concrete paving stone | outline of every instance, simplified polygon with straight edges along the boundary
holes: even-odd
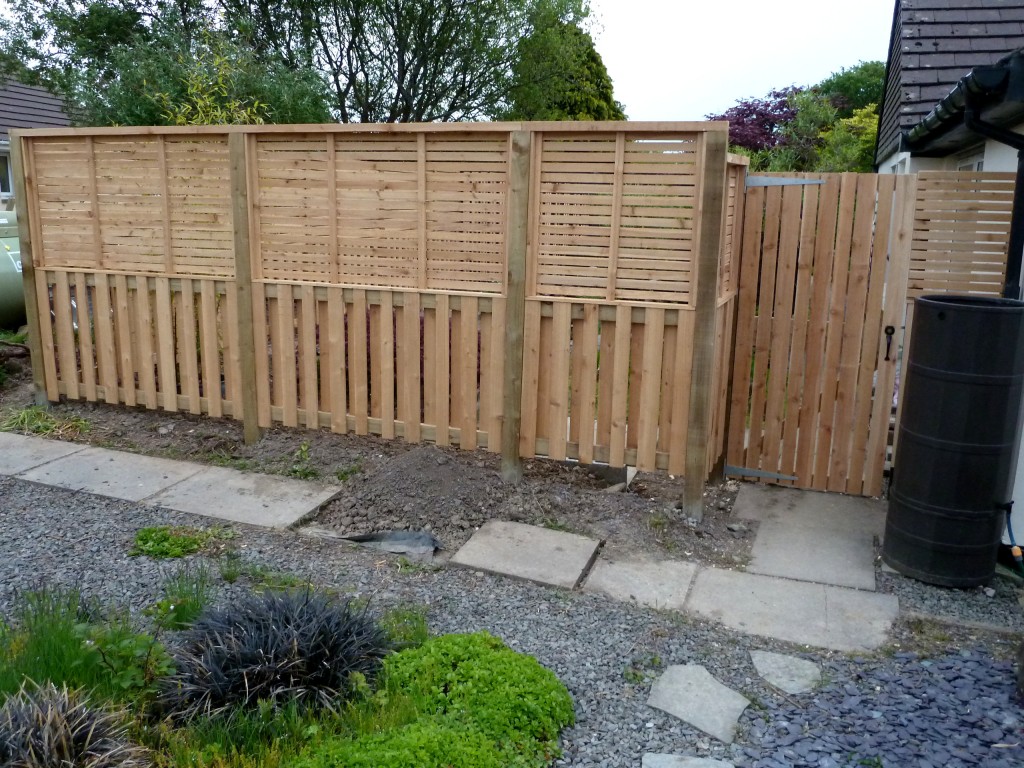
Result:
[[[692,665],[675,665],[668,667],[653,685],[647,704],[676,717],[725,743],[731,743],[734,738],[738,718],[750,703],[744,696],[722,684],[702,666]]]
[[[697,569],[696,564],[679,561],[635,562],[626,561],[614,562],[599,557],[583,586],[584,591],[601,593],[625,602],[632,601],[658,609],[683,610],[689,588]]]
[[[681,756],[676,755],[647,753],[643,755],[641,768],[734,768],[734,763],[708,758]]]
[[[286,528],[314,512],[324,503],[339,492],[339,487],[282,477],[243,472],[226,468],[213,467],[205,469],[146,499],[147,504],[229,521],[276,528]]]
[[[834,533],[844,531],[865,532],[881,537],[884,532],[887,505],[883,500],[754,483],[742,483],[733,508],[733,515],[741,519],[771,522],[801,523],[805,527],[821,529]]]
[[[843,527],[827,530],[808,524],[804,519],[761,521],[751,552],[751,560],[747,567],[747,572],[872,591],[876,589],[874,558],[874,534],[869,530],[850,530]]]
[[[140,501],[201,471],[202,465],[97,448],[87,448],[75,453],[20,473],[19,477],[29,481],[131,501]]]
[[[698,571],[686,605],[686,611],[720,622],[733,629],[750,634],[841,651],[866,651],[875,649],[885,642],[887,633],[898,613],[898,602],[895,596],[714,568],[706,568]]]
[[[750,651],[751,659],[759,675],[772,685],[789,694],[800,694],[812,690],[821,682],[821,671],[819,666],[813,662],[788,655],[762,651]]]
[[[83,451],[87,447],[83,445],[37,437],[10,433],[0,432],[0,475],[16,475],[43,464]]]
[[[512,522],[490,521],[483,525],[451,559],[451,563],[489,572],[516,577],[543,584],[572,589],[577,585],[597,554],[601,542],[580,535]]]

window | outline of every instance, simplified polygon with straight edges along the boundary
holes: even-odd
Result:
[[[0,155],[0,200],[6,199],[11,196],[13,189],[12,176],[9,155],[5,153]]]
[[[975,152],[962,155],[956,158],[956,167],[957,171],[980,172],[984,170],[984,156],[982,152]]]

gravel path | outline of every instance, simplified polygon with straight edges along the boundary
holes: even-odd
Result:
[[[241,536],[232,542],[247,560],[373,598],[378,606],[409,602],[428,605],[431,627],[438,632],[489,629],[517,649],[534,655],[563,679],[577,703],[577,726],[564,732],[562,765],[637,768],[645,751],[719,758],[743,766],[1021,766],[1024,762],[1024,709],[1012,700],[1012,667],[1004,658],[1014,639],[986,636],[991,650],[969,644],[927,660],[902,651],[859,659],[736,634],[713,624],[622,604],[597,596],[562,592],[454,568],[423,569],[335,542],[240,527]],[[0,613],[8,612],[14,592],[46,582],[77,583],[88,593],[139,610],[156,599],[162,579],[178,565],[127,556],[137,528],[159,524],[209,525],[209,520],[0,478]],[[645,704],[651,683],[666,665],[698,663],[754,702],[741,718],[737,742],[728,747]],[[797,654],[822,664],[825,682],[815,693],[785,697],[758,679],[748,654],[753,648]],[[913,640],[914,631],[902,627],[901,642]]]

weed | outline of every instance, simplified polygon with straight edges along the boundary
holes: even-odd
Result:
[[[658,512],[652,512],[648,520],[648,526],[651,530],[659,533],[666,530],[670,521],[666,515]]]
[[[245,565],[239,553],[234,550],[228,550],[222,555],[218,562],[219,572],[222,579],[226,582],[232,584],[236,582],[243,574],[245,570]]]
[[[431,563],[414,561],[404,556],[399,556],[396,562],[397,571],[402,574],[415,574],[436,572],[439,567]]]
[[[127,713],[93,708],[81,693],[48,683],[39,686],[27,685],[6,700],[0,710],[0,765],[44,768],[87,765],[93,768],[133,768],[151,765],[148,751],[128,740]]]
[[[204,564],[192,565],[187,563],[164,582],[163,589],[164,597],[146,610],[147,614],[153,617],[158,628],[170,630],[184,629],[192,624],[209,604],[211,591],[210,569]]]
[[[346,482],[362,471],[361,462],[357,461],[347,467],[339,469],[335,474],[338,481],[343,483]]]
[[[399,649],[419,646],[426,642],[429,636],[425,610],[419,606],[403,606],[387,611],[383,616],[380,623],[390,640],[392,646]]]
[[[234,469],[242,471],[248,471],[254,468],[254,462],[250,459],[234,456],[230,454],[222,452],[216,452],[208,454],[207,459],[210,464]]]
[[[288,476],[300,479],[316,479],[319,475],[319,471],[310,465],[310,446],[308,442],[303,442],[293,456],[293,461],[292,465],[286,473]]]
[[[556,531],[567,532],[571,532],[571,527],[563,521],[553,518],[545,518],[541,521],[541,525],[545,528]]]
[[[156,559],[166,559],[182,557],[196,553],[206,548],[215,540],[232,538],[235,534],[231,529],[217,527],[208,529],[164,525],[139,529],[136,533],[134,545],[129,554],[133,556],[146,556]]]
[[[133,630],[127,615],[121,615],[107,622],[86,628],[86,642],[95,649],[107,674],[104,686],[112,697],[119,699],[147,700],[157,693],[157,681],[173,671],[171,659],[163,645],[154,636]]]
[[[24,434],[48,436],[58,439],[72,439],[89,430],[90,426],[86,420],[76,416],[58,417],[42,406],[31,406],[10,413],[0,421],[0,431],[15,432]]]
[[[4,329],[0,329],[0,341],[10,342],[16,344],[27,344],[27,332],[20,332],[22,333]]]
[[[635,685],[641,685],[657,676],[658,671],[662,668],[663,662],[659,654],[654,653],[650,653],[632,659],[630,663],[626,666],[623,672],[623,676],[628,683]]]
[[[276,571],[258,563],[248,563],[244,561],[236,554],[232,552],[232,561],[228,566],[228,575],[236,579],[240,576],[247,578],[257,591],[280,590],[311,587],[311,582],[296,575],[281,571]]]

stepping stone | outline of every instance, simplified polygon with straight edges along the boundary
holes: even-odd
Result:
[[[714,568],[704,568],[698,572],[686,606],[687,611],[720,622],[733,629],[750,634],[842,651],[871,651],[882,645],[898,613],[898,601],[895,596]]]
[[[679,561],[641,562],[615,562],[599,559],[595,564],[584,586],[584,591],[601,593],[625,602],[633,601],[658,609],[682,610],[691,583],[697,569],[696,564]]]
[[[202,465],[98,448],[88,448],[18,474],[21,479],[53,486],[131,501],[138,502],[201,471]]]
[[[727,744],[733,741],[738,718],[749,703],[745,697],[719,682],[702,665],[675,665],[667,668],[653,685],[647,704],[676,717]]]
[[[708,758],[692,757],[662,754],[647,753],[643,755],[641,768],[735,768],[733,763]]]
[[[570,589],[576,587],[596,556],[601,542],[583,536],[530,525],[500,521],[489,521],[483,525],[451,559],[451,563],[483,571],[520,578],[542,584]]]
[[[12,433],[0,432],[0,475],[16,475],[60,458],[66,457],[84,450],[84,445]]]
[[[286,528],[315,512],[327,501],[340,491],[339,487],[282,477],[243,472],[227,468],[214,468],[205,469],[146,499],[145,504],[229,521],[274,528]]]
[[[787,655],[761,651],[750,651],[751,659],[759,675],[772,685],[789,694],[798,694],[810,691],[820,683],[821,673],[818,665],[810,661]]]

